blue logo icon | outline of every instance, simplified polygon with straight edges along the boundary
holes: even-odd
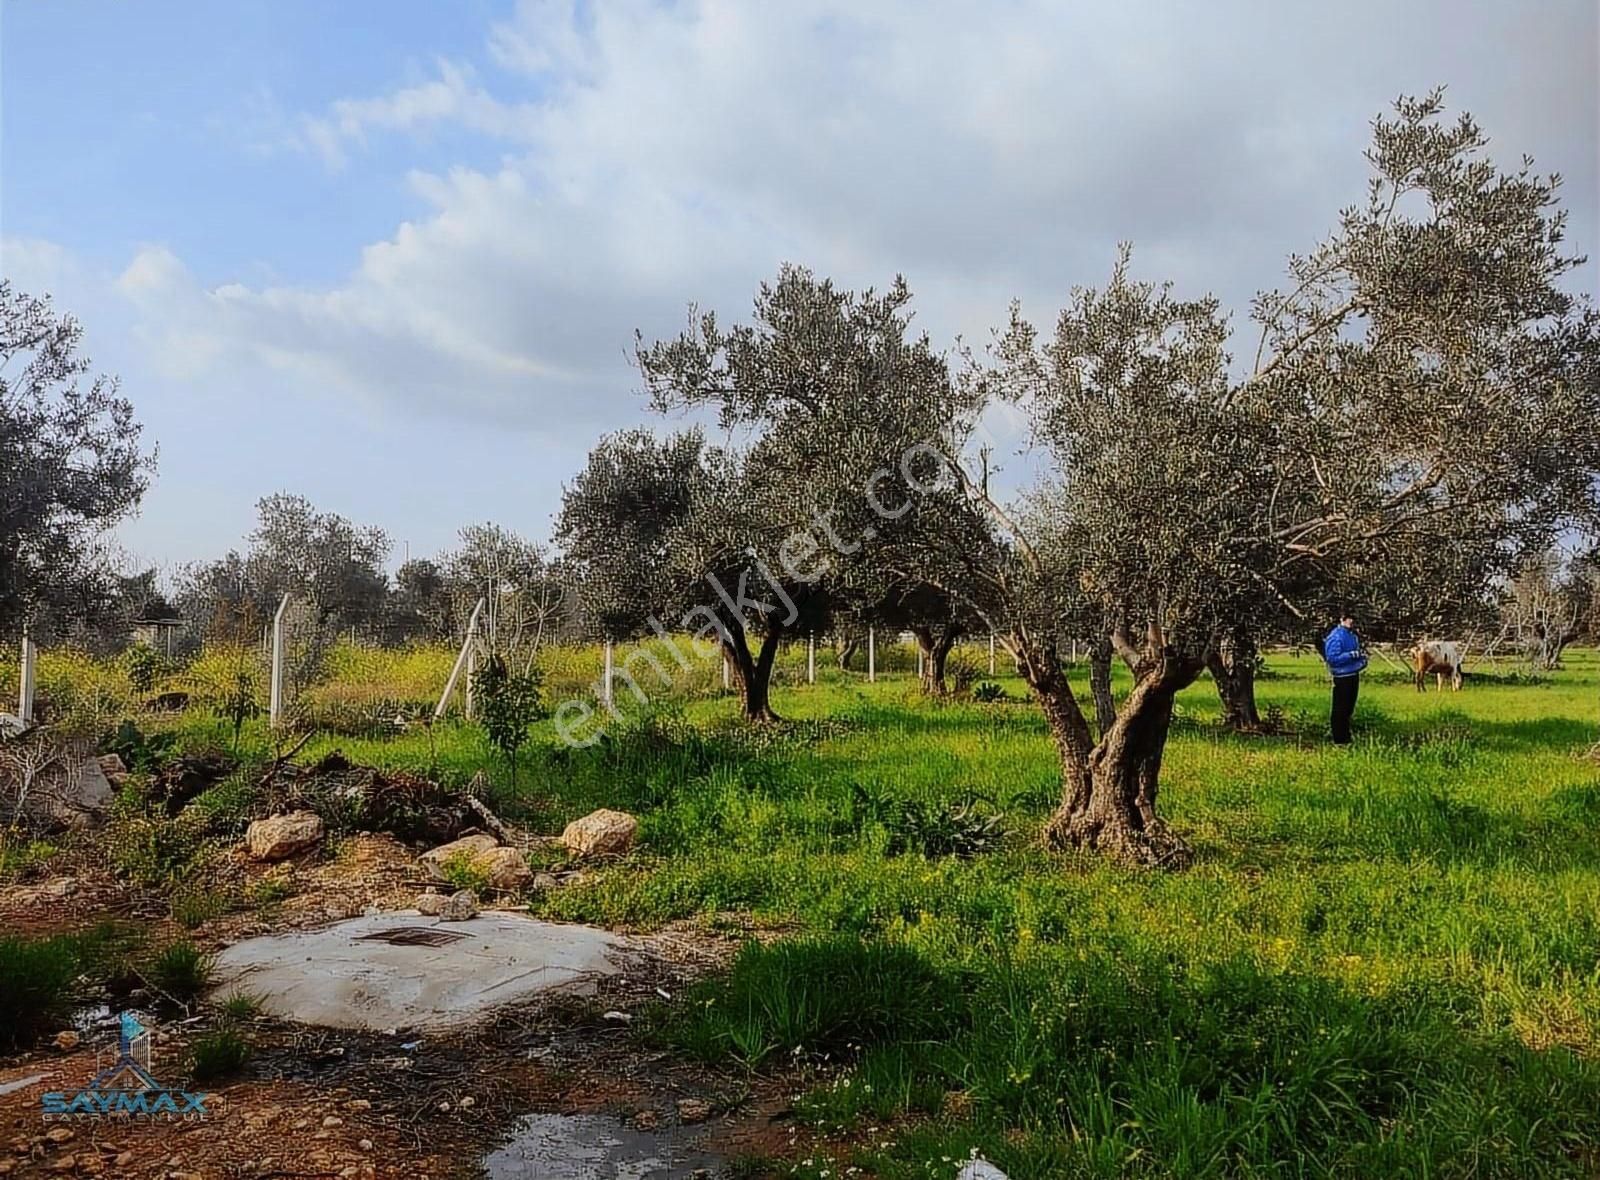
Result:
[[[205,1118],[207,1094],[170,1089],[162,1085],[150,1071],[150,1033],[133,1012],[120,1013],[117,1054],[109,1065],[99,1070],[87,1086],[74,1092],[46,1092],[41,1098],[45,1119],[156,1118]]]

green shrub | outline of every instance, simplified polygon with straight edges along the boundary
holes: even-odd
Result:
[[[157,769],[172,753],[177,739],[174,733],[158,733],[146,734],[132,719],[123,719],[113,733],[101,740],[101,748],[106,752],[116,754],[130,771],[148,772]]]
[[[1005,690],[1000,684],[988,681],[976,685],[972,692],[973,700],[983,703],[991,703],[1006,699],[1007,695]]]
[[[979,665],[970,658],[960,653],[955,653],[948,657],[945,670],[952,689],[958,695],[965,695],[971,691],[982,675]]]
[[[233,900],[228,891],[205,884],[185,885],[174,892],[171,898],[170,906],[173,919],[186,929],[194,929],[227,913],[232,907]]]
[[[296,890],[292,880],[286,876],[269,876],[260,877],[246,889],[246,900],[252,906],[263,907],[275,904],[293,896]]]
[[[70,987],[80,970],[80,943],[70,935],[39,938],[0,937],[0,1014],[0,1045],[26,1048],[41,1034],[62,1021],[70,1010]]]
[[[56,846],[44,840],[17,838],[10,831],[0,833],[0,880],[20,877],[42,866],[59,851]]]
[[[933,858],[945,856],[973,857],[997,848],[1005,835],[1000,816],[979,809],[977,796],[969,793],[958,801],[930,805],[918,800],[897,800],[869,794],[857,786],[853,787],[856,813],[883,826],[889,835],[887,851],[892,855],[910,852]]]
[[[119,874],[146,888],[168,888],[198,872],[216,849],[208,840],[208,820],[202,812],[187,808],[172,818],[159,809],[144,809],[135,804],[115,814],[107,827],[107,841],[111,863]]]
[[[473,685],[480,721],[489,740],[508,760],[513,786],[517,777],[517,752],[527,739],[531,725],[543,715],[538,670],[522,674],[511,671],[502,656],[493,653],[473,675]]]
[[[474,857],[471,853],[463,851],[454,854],[439,863],[439,870],[445,881],[457,890],[469,889],[480,894],[488,892],[489,875],[478,866]]]
[[[147,644],[134,643],[121,654],[119,661],[132,688],[141,695],[150,694],[159,678],[167,674],[170,669],[163,657]]]
[[[252,1055],[252,1047],[248,1040],[232,1026],[226,1025],[198,1038],[190,1046],[190,1076],[197,1081],[205,1081],[235,1073],[243,1067]]]
[[[167,945],[149,962],[148,973],[152,984],[168,996],[180,1002],[192,1000],[202,993],[210,983],[213,970],[212,960],[192,943],[180,940]]]

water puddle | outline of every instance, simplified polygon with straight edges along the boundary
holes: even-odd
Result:
[[[603,1115],[526,1115],[507,1143],[484,1158],[484,1167],[490,1180],[684,1180],[722,1175],[720,1158],[695,1148],[694,1139],[679,1130],[641,1131]]]

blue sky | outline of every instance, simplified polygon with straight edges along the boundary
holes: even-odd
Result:
[[[881,4],[616,3],[594,8],[562,2],[183,3],[5,0],[0,6],[0,261],[7,276],[81,317],[97,367],[117,373],[161,452],[158,482],[121,539],[135,557],[161,565],[220,553],[249,531],[254,499],[276,489],[300,492],[425,554],[447,546],[459,525],[490,518],[543,538],[561,490],[598,434],[645,418],[625,356],[635,328],[659,334],[680,326],[689,300],[739,315],[756,284],[788,259],[863,285],[906,273],[935,340],[983,339],[1014,296],[1047,320],[1072,284],[1102,281],[1121,238],[1135,242],[1135,269],[1243,308],[1253,291],[1277,282],[1286,252],[1310,248],[1363,188],[1366,122],[1396,94],[1448,83],[1450,104],[1478,115],[1507,164],[1525,150],[1567,177],[1573,245],[1593,253],[1600,221],[1600,31],[1593,3],[1352,5]]]

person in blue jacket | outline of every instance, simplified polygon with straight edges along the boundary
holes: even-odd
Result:
[[[1333,677],[1331,716],[1332,742],[1345,746],[1351,742],[1351,719],[1357,701],[1361,672],[1366,668],[1368,660],[1354,627],[1354,619],[1349,614],[1341,616],[1339,623],[1323,640],[1322,655]]]

